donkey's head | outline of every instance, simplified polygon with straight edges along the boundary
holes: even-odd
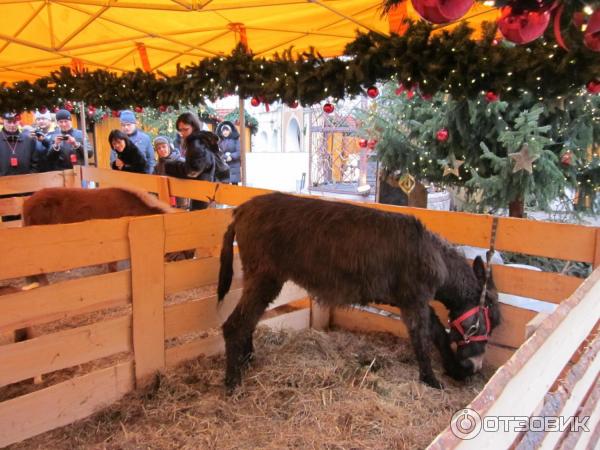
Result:
[[[474,374],[481,369],[487,341],[493,329],[499,324],[501,319],[498,301],[498,295],[489,267],[487,271],[482,258],[477,256],[473,262],[473,271],[478,284],[477,287],[478,297],[465,302],[461,307],[450,313],[450,340],[457,345],[456,357],[461,367],[469,374]]]

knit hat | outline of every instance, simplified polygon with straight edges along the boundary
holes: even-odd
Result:
[[[153,141],[153,147],[155,147],[159,144],[166,144],[170,146],[170,141],[168,137],[164,136],[157,136]]]
[[[130,110],[122,110],[120,113],[120,121],[122,124],[125,123],[131,123],[135,124],[136,120],[134,112]]]
[[[71,114],[68,110],[62,109],[58,111],[55,116],[57,121],[64,120],[71,120]]]
[[[44,113],[37,111],[34,113],[35,119],[43,118],[48,120],[52,120],[52,116],[50,112],[48,111],[47,111]]]

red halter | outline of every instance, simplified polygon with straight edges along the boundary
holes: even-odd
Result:
[[[462,337],[462,340],[458,341],[458,345],[465,345],[471,342],[482,341],[487,341],[491,330],[491,323],[489,317],[488,307],[482,306],[476,306],[462,314],[462,315],[450,322],[450,328],[454,327]],[[471,335],[462,328],[462,322],[473,315],[478,314],[482,309],[485,320],[485,334],[479,335]],[[476,328],[474,334],[479,328],[479,318],[476,323]]]

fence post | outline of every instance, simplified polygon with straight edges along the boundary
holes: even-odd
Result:
[[[328,330],[330,326],[331,308],[329,307],[322,306],[316,302],[312,297],[310,300],[311,309],[310,307],[310,324],[311,328],[318,330],[324,331]]]
[[[165,234],[163,216],[154,216],[147,218],[133,219],[129,225],[129,237],[131,256],[133,331],[133,343],[135,366],[136,387],[143,387],[151,383],[157,371],[165,368],[165,360],[164,299],[165,293],[164,260],[164,248]]]
[[[161,177],[157,177],[157,191],[159,200],[160,200],[170,205],[170,187],[169,183],[168,178],[164,176],[159,176]]]

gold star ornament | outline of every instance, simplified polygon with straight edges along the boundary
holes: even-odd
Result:
[[[443,175],[444,177],[449,175],[451,174],[458,178],[459,178],[459,170],[460,166],[464,164],[464,160],[460,160],[453,158],[451,158],[451,165],[448,164],[444,165],[443,170],[444,168]]]
[[[533,162],[539,158],[539,155],[534,155],[530,154],[527,144],[524,144],[519,152],[515,153],[512,153],[508,155],[514,162],[514,164],[512,172],[515,173],[525,169],[531,175],[533,171]]]

